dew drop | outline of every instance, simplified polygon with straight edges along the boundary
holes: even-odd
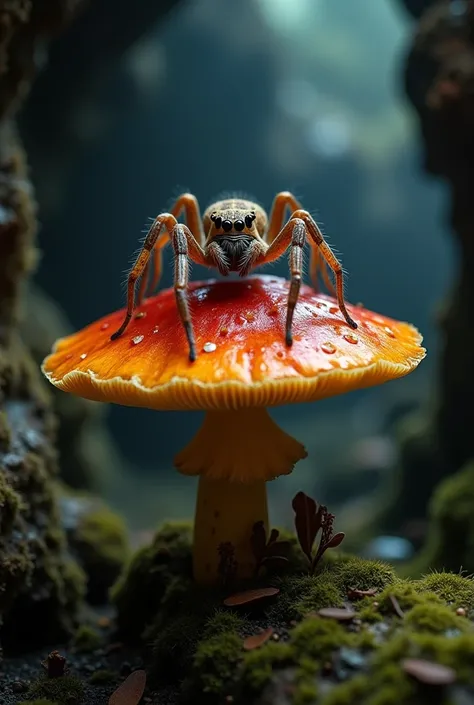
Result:
[[[391,328],[387,327],[384,327],[385,332],[386,332],[389,337],[394,338],[396,337],[394,333]]]
[[[100,326],[100,330],[105,330],[110,327],[110,323],[104,323]]]
[[[71,353],[67,355],[66,354],[65,359],[66,361],[69,360],[73,357],[72,353]]]
[[[352,344],[356,344],[360,341],[359,340],[358,336],[352,333],[347,333],[343,335],[343,338],[348,342]]]
[[[159,332],[159,327],[157,326],[156,325],[153,329],[153,334],[155,334]]]
[[[203,346],[203,351],[207,353],[209,353],[213,352],[217,349],[217,345],[215,343],[211,342],[206,342]]]
[[[140,312],[136,314],[135,319],[140,319],[146,317],[146,312]]]
[[[324,342],[326,343],[322,343],[321,348],[322,351],[328,354],[333,354],[336,352],[336,348],[333,344],[329,342]]]
[[[284,358],[284,353],[281,351],[277,351],[276,356],[281,359]]]
[[[132,338],[132,343],[135,345],[137,345],[144,340],[144,336],[143,335],[139,335]]]
[[[222,327],[219,332],[220,336],[223,337],[227,336],[229,331],[227,327]]]
[[[328,305],[324,302],[317,301],[315,305],[319,308],[324,310],[328,310]]]
[[[80,355],[80,359],[82,360],[86,359],[87,355],[88,354],[84,353]]]

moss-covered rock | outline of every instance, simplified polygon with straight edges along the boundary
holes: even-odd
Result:
[[[74,636],[72,644],[75,651],[81,653],[89,653],[98,649],[102,643],[102,638],[98,631],[91,626],[83,623],[77,630]]]
[[[474,584],[472,579],[449,573],[432,573],[418,580],[400,579],[389,565],[338,553],[326,560],[315,576],[308,575],[300,559],[289,565],[283,576],[266,575],[234,589],[276,585],[280,591],[276,598],[231,609],[223,604],[229,590],[199,588],[191,582],[191,531],[186,524],[169,524],[158,531],[151,545],[139,551],[113,591],[124,636],[148,645],[150,685],[180,687],[182,700],[197,705],[219,705],[225,701],[241,705],[264,705],[280,702],[290,705],[436,705],[453,705],[453,687],[459,693],[473,686],[474,625],[470,618]],[[408,675],[403,666],[405,658],[423,659],[455,669],[457,685],[434,691]],[[351,594],[354,617],[343,621],[318,614],[323,607],[345,607]],[[248,647],[246,639],[272,627],[259,644]],[[364,597],[363,590],[376,593]]]
[[[41,677],[32,683],[27,693],[27,699],[31,701],[43,698],[56,702],[60,705],[81,705],[84,697],[84,685],[78,677],[71,675],[66,675],[58,678],[53,678]]]
[[[474,461],[463,469],[442,482],[437,488],[431,500],[429,508],[430,523],[426,544],[419,554],[407,568],[408,574],[415,575],[437,569],[458,572],[461,568],[469,573],[474,572]]]
[[[92,604],[101,604],[107,600],[109,590],[116,581],[128,561],[130,554],[127,526],[121,516],[114,512],[98,498],[86,493],[74,492],[62,485],[57,487],[62,525],[66,531],[70,550],[83,569],[87,577],[87,599]]]
[[[89,684],[99,686],[104,685],[108,685],[115,682],[118,677],[118,673],[109,669],[99,669],[92,674],[89,679]]]

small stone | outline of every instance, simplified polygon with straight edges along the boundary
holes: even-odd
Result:
[[[451,668],[436,663],[421,659],[406,659],[402,661],[402,666],[405,672],[423,684],[438,686],[444,686],[452,684],[456,681],[456,672]]]
[[[217,345],[215,343],[211,342],[206,342],[203,346],[203,351],[207,353],[209,353],[213,352],[217,349]]]
[[[21,693],[25,692],[28,688],[28,685],[24,682],[20,680],[15,680],[12,684],[11,688],[13,693]]]
[[[323,608],[316,613],[321,617],[326,618],[333,619],[337,621],[352,621],[357,613],[349,609],[341,608]]]
[[[461,607],[460,607],[456,609],[456,614],[459,616],[464,617],[466,616],[466,612],[465,608]]]

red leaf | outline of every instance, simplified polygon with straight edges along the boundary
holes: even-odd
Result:
[[[109,698],[108,705],[137,705],[139,704],[144,692],[146,684],[146,672],[143,670],[138,670],[131,673],[128,677]]]
[[[345,533],[341,532],[339,532],[332,536],[325,546],[325,550],[329,549],[330,548],[335,548],[339,546],[341,544],[345,537]]]
[[[249,636],[244,639],[243,646],[244,650],[249,651],[258,648],[268,641],[274,633],[274,629],[270,626],[269,628],[255,635]]]
[[[321,526],[322,515],[320,506],[311,498],[302,492],[297,493],[292,502],[292,506],[295,513],[295,526],[299,542],[302,550],[310,562],[312,561],[312,549],[317,534]]]
[[[269,587],[267,588],[262,588],[250,590],[232,595],[224,600],[224,605],[231,607],[235,607],[243,605],[263,599],[275,596],[281,591],[277,588]]]
[[[258,562],[264,554],[267,540],[265,527],[263,521],[259,521],[254,524],[252,533],[251,538],[251,544],[253,555]]]

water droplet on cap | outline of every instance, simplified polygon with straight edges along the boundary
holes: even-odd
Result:
[[[140,312],[136,314],[135,319],[140,319],[145,317],[146,316],[146,312]]]
[[[213,352],[217,349],[217,345],[215,343],[211,342],[206,342],[203,346],[203,351],[207,353],[209,353]]]
[[[384,328],[384,329],[388,336],[394,338],[395,338],[395,335],[391,328],[387,327]]]
[[[87,355],[88,354],[84,353],[80,355],[80,359],[82,360],[86,359]]]
[[[328,354],[333,354],[336,352],[336,348],[333,344],[329,342],[324,342],[326,343],[322,343],[321,348],[322,351]]]
[[[358,336],[352,333],[346,333],[348,334],[344,334],[343,337],[346,341],[352,344],[356,344],[360,341],[359,340]]]
[[[143,335],[139,335],[132,338],[132,342],[135,346],[136,345],[143,341],[144,337]]]
[[[155,334],[159,332],[159,327],[157,326],[156,325],[153,329],[153,333]]]
[[[110,324],[108,323],[104,323],[100,326],[100,330],[107,330],[105,329],[109,328]]]

